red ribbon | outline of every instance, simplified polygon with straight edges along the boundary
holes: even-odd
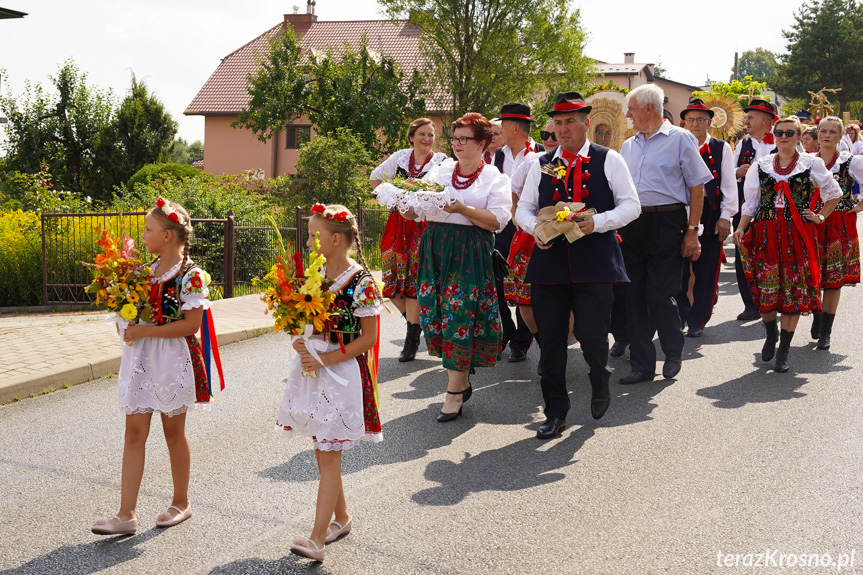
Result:
[[[562,154],[563,160],[569,160],[563,182],[564,190],[569,198],[574,202],[580,202],[585,196],[583,188],[582,173],[582,163],[588,163],[591,158],[572,154],[563,149]],[[567,185],[574,166],[575,170],[573,176],[573,192],[570,194],[567,190]],[[575,196],[575,190],[578,190],[578,197]]]
[[[706,154],[708,155],[710,154],[709,143],[704,143],[699,150],[699,153],[702,155]]]
[[[529,140],[525,142],[525,147],[524,152],[525,158],[528,153],[530,153],[535,152],[535,148],[530,140]]]
[[[820,268],[817,253],[813,244],[813,239],[807,232],[805,228],[800,214],[796,206],[792,201],[790,188],[787,181],[780,181],[773,187],[777,191],[781,191],[785,199],[786,209],[790,209],[793,222],[803,240],[807,254],[807,264],[810,268],[810,272],[816,285],[820,285]]]
[[[206,321],[206,328],[208,332],[213,356],[214,360],[220,380],[220,389],[224,392],[225,386],[225,380],[216,337],[216,334],[212,317],[212,313],[205,313]],[[201,329],[202,341],[203,339],[203,333],[205,326],[202,322]]]
[[[762,143],[771,144],[775,144],[775,141],[774,136],[772,133],[768,132],[763,138],[761,141]]]

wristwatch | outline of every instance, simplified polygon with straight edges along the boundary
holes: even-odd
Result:
[[[820,212],[815,215],[819,218],[820,223],[824,223],[826,219],[826,217]]]
[[[689,225],[687,226],[687,230],[698,232],[700,228],[700,224],[695,224],[697,225]]]

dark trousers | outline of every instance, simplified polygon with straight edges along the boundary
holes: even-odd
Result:
[[[735,247],[735,270],[738,287],[741,299],[746,309],[755,309],[755,305],[744,273],[739,248]],[[741,214],[739,213],[732,218],[732,232],[736,230],[741,218]]]
[[[593,387],[609,380],[610,372],[607,366],[609,349],[608,336],[613,296],[612,283],[579,283],[562,285],[542,284],[531,284],[532,307],[541,338],[540,359],[542,370],[541,383],[546,417],[565,418],[570,406],[566,385],[567,344],[570,310],[574,316],[574,332],[589,368],[588,377]]]
[[[705,234],[699,238],[702,251],[701,256],[695,261],[690,263],[684,260],[681,292],[675,297],[677,303],[681,320],[691,327],[703,329],[711,317],[713,308],[716,303],[722,244],[716,234]],[[688,297],[688,288],[692,274],[695,278],[693,290],[693,301],[691,304]]]
[[[614,283],[613,291],[614,297],[611,314],[610,332],[614,338],[614,342],[628,344],[629,338],[627,326],[626,305],[627,292],[629,284],[625,282]]]
[[[508,341],[510,349],[519,349],[526,352],[529,348],[532,342],[533,335],[528,328],[522,319],[520,311],[516,307],[515,322],[512,318],[512,314],[504,295],[504,287],[502,279],[496,279],[496,287],[503,334],[503,346],[505,347]]]
[[[684,338],[679,314],[674,296],[679,295],[684,259],[680,254],[681,243],[687,226],[687,216],[684,209],[670,212],[647,212],[621,230],[623,256],[630,281],[627,300],[627,322],[630,341],[631,370],[655,374],[656,352],[652,341],[654,334],[658,332],[661,346],[666,358],[681,358],[683,349]]]

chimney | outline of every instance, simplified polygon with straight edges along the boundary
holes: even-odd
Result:
[[[297,34],[301,34],[307,31],[313,23],[317,21],[317,16],[315,13],[315,0],[307,0],[307,8],[306,13],[299,13],[299,8],[294,6],[294,14],[284,14],[284,22],[291,25]]]
[[[634,53],[630,52],[626,52],[628,53],[624,53],[624,63],[634,63]]]
[[[315,15],[315,10],[316,0],[307,0],[307,14]]]

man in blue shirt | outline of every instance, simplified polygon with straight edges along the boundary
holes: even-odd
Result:
[[[669,380],[680,372],[684,339],[680,317],[674,297],[679,291],[684,261],[698,258],[700,251],[698,232],[704,196],[703,185],[713,178],[699,154],[695,137],[686,130],[674,126],[663,118],[664,91],[654,84],[644,84],[629,93],[626,117],[631,119],[637,134],[624,142],[621,152],[634,180],[642,208],[640,217],[621,230],[623,256],[630,281],[627,298],[627,322],[629,334],[631,372],[619,380],[621,384],[633,384],[654,379],[656,366],[656,352],[652,341],[654,333],[658,333],[665,360],[662,374]]]

